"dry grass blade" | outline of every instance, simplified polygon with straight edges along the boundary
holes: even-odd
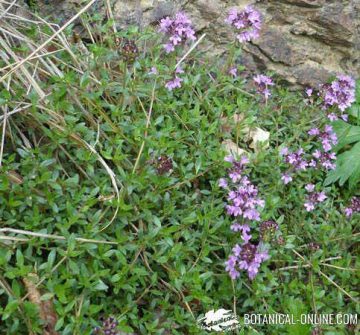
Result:
[[[206,35],[207,34],[203,34],[186,53],[178,62],[175,66],[175,69],[177,69],[180,65],[187,57],[197,46],[204,38]]]
[[[12,233],[19,234],[27,236],[31,236],[40,238],[44,238],[58,240],[65,240],[67,239],[63,236],[50,234],[38,233],[24,230],[8,228],[0,228],[0,233]],[[102,240],[89,239],[81,238],[75,238],[76,241],[81,242],[87,243],[102,244],[116,245],[119,243],[115,242],[108,241]],[[4,236],[0,235],[0,239],[10,240],[12,238],[9,236]],[[14,238],[15,241],[19,239],[15,238]],[[21,240],[25,240],[27,239],[23,239]]]
[[[6,16],[9,11],[13,8],[16,3],[17,0],[14,0],[4,11],[4,12],[0,14],[0,20],[2,20],[4,16]]]
[[[356,303],[360,302],[355,298],[343,288],[334,281],[324,273],[320,270],[313,269],[324,278],[325,278],[338,289],[353,301]],[[306,261],[304,257],[295,250],[291,250],[303,261],[306,262],[306,266],[307,265],[312,268],[313,268],[313,266],[310,262]]]
[[[34,56],[43,49],[53,40],[59,35],[72,23],[80,16],[90,8],[97,0],[91,0],[87,5],[82,8],[79,12],[68,21],[58,30],[39,46],[29,55],[21,61],[10,70],[4,75],[0,78],[0,82],[2,82],[11,74],[21,67],[23,64],[27,62]]]

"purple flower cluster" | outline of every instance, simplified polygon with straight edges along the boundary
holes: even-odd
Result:
[[[336,154],[333,152],[323,152],[319,150],[315,150],[312,156],[316,159],[310,161],[309,166],[316,168],[323,168],[326,170],[332,170],[336,169],[336,162],[335,164],[336,158]]]
[[[267,251],[262,243],[257,244],[249,243],[252,238],[250,225],[245,221],[260,221],[259,207],[264,207],[264,201],[258,197],[258,189],[251,182],[245,174],[245,170],[249,161],[246,156],[242,156],[239,160],[235,160],[233,156],[226,156],[225,161],[230,162],[231,166],[228,170],[228,178],[221,178],[219,181],[219,187],[226,189],[228,193],[226,210],[228,215],[232,216],[237,219],[230,227],[233,232],[241,232],[242,243],[241,246],[237,245],[233,248],[233,252],[226,262],[226,269],[229,273],[232,279],[236,279],[240,275],[239,270],[246,270],[250,279],[255,277],[262,262],[269,258]],[[239,223],[240,220],[244,223]]]
[[[228,271],[230,276],[233,280],[240,276],[239,270],[246,270],[250,279],[254,279],[258,272],[260,267],[261,263],[269,258],[268,252],[265,248],[261,243],[257,245],[247,242],[240,246],[236,245],[232,250],[232,254],[230,255],[228,260],[225,262],[226,266],[226,271]]]
[[[317,128],[313,128],[307,133],[312,136],[317,136],[320,141],[321,141],[324,151],[327,152],[331,150],[333,146],[337,144],[337,136],[335,132],[333,131],[333,127],[330,125],[325,125],[324,130],[325,131],[321,131]]]
[[[242,175],[245,165],[249,162],[246,156],[241,157],[239,161],[234,160],[233,156],[229,156],[225,159],[233,164],[229,171],[228,175],[232,182],[237,185],[233,189],[229,189],[228,196],[228,204],[226,207],[228,215],[241,218],[258,221],[260,220],[260,215],[257,207],[263,207],[265,202],[258,197],[258,190],[250,181],[248,177]],[[225,187],[224,185],[228,186],[225,179],[220,179],[219,186]]]
[[[326,110],[334,106],[338,108],[342,113],[340,116],[346,122],[349,116],[343,112],[347,109],[346,108],[350,107],[355,100],[355,81],[352,77],[345,75],[338,75],[334,81],[329,84],[322,84],[319,89],[318,96],[320,98],[322,107]],[[313,89],[308,87],[305,92],[307,100],[305,101],[312,103],[314,102]],[[337,113],[331,112],[327,115],[330,121],[334,121],[338,119]]]
[[[331,84],[327,84],[323,85],[320,93],[323,97],[324,101],[324,106],[327,108],[331,106],[337,106],[343,113],[346,108],[350,107],[353,102],[355,102],[355,81],[352,77],[345,75],[338,75],[336,79]]]
[[[225,22],[234,27],[235,27],[238,32],[236,36],[239,42],[243,43],[258,38],[261,27],[261,22],[260,13],[255,10],[250,6],[246,6],[243,11],[239,11],[235,8],[231,9]]]
[[[323,191],[319,192],[315,192],[315,185],[311,184],[307,184],[305,187],[305,188],[308,193],[308,195],[305,203],[304,206],[308,212],[309,212],[315,209],[316,204],[323,202],[327,197]]]
[[[256,87],[258,93],[263,95],[264,96],[266,100],[271,96],[271,93],[268,87],[271,86],[275,85],[274,84],[273,80],[269,77],[265,75],[259,74],[260,75],[256,75],[253,79],[255,83]]]
[[[180,88],[183,81],[183,79],[177,75],[184,73],[184,71],[181,67],[177,67],[179,68],[176,68],[174,77],[169,81],[165,84],[165,87],[170,91],[171,91],[176,88]]]
[[[293,181],[292,174],[293,171],[306,170],[307,166],[309,165],[307,161],[304,157],[304,150],[300,149],[295,152],[290,152],[288,148],[284,147],[280,152],[280,155],[284,157],[285,164],[286,163],[292,166],[291,167],[287,172],[282,174],[281,179],[285,185]]]
[[[323,168],[326,170],[334,170],[336,167],[335,160],[336,162],[336,154],[330,150],[336,145],[338,141],[336,133],[333,130],[332,126],[326,124],[322,132],[317,128],[313,128],[307,133],[311,136],[315,136],[322,145],[322,150],[316,149],[312,155],[314,159],[310,161],[309,166],[316,168]]]
[[[292,153],[288,151],[288,148],[284,148],[281,152],[281,153],[284,157],[285,162],[291,165],[292,165],[295,170],[306,170],[308,164],[305,158],[304,157],[304,150],[300,148],[300,149],[295,152]]]
[[[166,53],[170,53],[174,51],[176,46],[186,43],[187,40],[192,40],[192,41],[196,40],[195,33],[194,29],[193,29],[190,21],[186,14],[179,12],[175,16],[174,18],[167,17],[162,19],[160,22],[160,27],[159,31],[164,33],[169,36],[168,42],[164,46]]]
[[[334,170],[336,167],[336,154],[331,151],[338,141],[337,136],[331,125],[325,125],[324,130],[321,130],[317,128],[313,128],[307,133],[311,136],[314,136],[321,147],[319,149],[315,149],[311,155],[311,158],[307,159],[303,149],[299,149],[298,151],[291,153],[287,147],[280,150],[280,155],[284,157],[284,162],[292,166],[289,170],[282,174],[281,179],[285,185],[293,181],[292,173],[295,171],[304,170],[310,168],[314,168],[328,170]]]
[[[360,213],[360,197],[353,197],[351,200],[350,205],[344,209],[345,215],[348,217],[350,217],[356,213]]]

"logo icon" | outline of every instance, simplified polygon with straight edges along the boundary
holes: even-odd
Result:
[[[211,310],[206,313],[204,317],[198,318],[197,323],[200,328],[208,331],[212,331],[219,332],[232,330],[239,329],[241,325],[237,318],[231,310],[220,309],[216,311]]]

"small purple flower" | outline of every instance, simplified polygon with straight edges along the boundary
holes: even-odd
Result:
[[[154,66],[153,66],[148,74],[151,75],[157,75],[158,73],[158,71],[156,67]]]
[[[181,66],[178,66],[175,71],[176,74],[180,74],[184,73],[184,71]]]
[[[308,134],[312,136],[316,136],[320,134],[320,132],[318,128],[312,128],[309,132],[308,130]]]
[[[328,119],[332,122],[338,120],[338,116],[334,113],[331,113],[327,115]]]
[[[232,67],[228,72],[231,76],[236,77],[237,77],[238,73],[238,71],[237,67]]]
[[[229,156],[225,156],[224,161],[228,162],[233,163],[235,159],[234,158],[232,155],[227,155]]]
[[[238,223],[233,223],[235,224],[232,224],[230,228],[233,232],[237,232],[241,231],[242,227],[242,225]]]
[[[314,203],[310,202],[306,202],[305,201],[304,206],[306,209],[306,211],[310,212],[314,210],[315,208]]]
[[[311,88],[307,88],[305,91],[306,95],[309,97],[311,97],[313,93],[313,89]]]
[[[230,255],[228,259],[225,263],[226,267],[225,269],[229,272],[230,277],[234,280],[238,277],[240,276],[240,274],[236,269],[237,261],[237,257],[233,255]]]
[[[313,192],[315,188],[315,185],[313,184],[307,184],[305,187],[305,189],[309,192]]]
[[[307,198],[304,204],[306,211],[310,212],[314,210],[316,205],[317,204],[322,202],[326,200],[328,198],[327,197],[324,191],[319,192],[315,192],[315,185],[311,184],[309,184],[305,186],[306,191],[307,189],[308,194]]]
[[[241,237],[243,241],[242,246],[236,245],[233,249],[231,254],[226,262],[226,270],[233,280],[240,276],[239,270],[245,269],[248,273],[249,278],[253,279],[258,272],[261,263],[269,257],[266,249],[261,245],[254,245],[249,242],[252,238],[250,225],[246,222],[253,221],[260,221],[259,207],[264,207],[266,202],[258,197],[258,190],[256,186],[252,184],[249,178],[246,174],[246,165],[250,162],[247,156],[241,156],[238,160],[231,156],[226,156],[224,160],[232,164],[227,171],[228,175],[228,179],[222,178],[219,181],[219,185],[224,186],[227,190],[227,201],[226,210],[227,214],[236,218],[236,221],[231,225],[230,229],[234,232],[241,232]]]
[[[322,202],[326,200],[327,198],[327,196],[326,196],[324,191],[320,192],[318,192],[316,196],[316,198],[318,202]]]
[[[282,173],[281,179],[285,185],[286,185],[293,181],[293,178],[287,173],[283,174]]]
[[[335,165],[336,158],[336,154],[330,150],[336,145],[338,140],[336,134],[333,130],[332,126],[328,125],[325,125],[324,130],[321,131],[317,128],[313,128],[307,133],[312,136],[316,136],[322,146],[322,152],[318,149],[315,150],[312,155],[315,159],[311,160],[308,165],[315,168],[319,168],[321,167],[327,170],[332,170],[336,168],[336,163]]]
[[[348,116],[349,118],[348,114],[344,114],[340,115],[341,119],[346,122],[348,121]]]
[[[274,84],[271,78],[267,76],[261,74],[256,76],[253,79],[255,83],[257,90],[258,93],[264,95],[265,99],[268,99],[271,95],[271,93],[268,87],[271,86],[275,85]]]
[[[283,147],[280,151],[280,155],[283,156],[285,156],[289,154],[289,150],[288,147]]]
[[[230,226],[231,230],[235,232],[241,232],[242,234],[242,238],[245,244],[247,242],[252,238],[252,235],[248,233],[250,233],[250,228],[248,224],[244,224],[242,225],[238,223],[235,223]]]
[[[234,8],[230,10],[228,16],[225,21],[228,24],[234,27],[238,32],[236,36],[239,42],[243,43],[258,38],[261,27],[261,22],[260,13],[255,10],[250,6],[246,6],[243,11],[239,11]]]
[[[164,46],[166,53],[174,52],[176,46],[185,44],[189,40],[196,40],[195,32],[191,25],[191,22],[185,13],[180,12],[176,14],[174,18],[167,17],[162,19],[160,22],[160,26],[159,31],[165,33],[168,37],[168,42]]]
[[[231,157],[227,156],[226,158],[225,156],[225,160],[232,163],[232,167],[229,170],[229,176],[232,181],[234,183],[240,180],[242,176],[242,173],[245,167],[249,162],[248,158],[246,156],[242,156],[239,161],[235,161],[233,157]],[[243,182],[246,183],[248,179],[245,176]]]
[[[350,217],[356,213],[360,213],[360,197],[353,197],[351,200],[350,205],[344,209],[345,215],[348,217]]]
[[[176,88],[180,88],[182,83],[183,79],[177,76],[174,77],[174,78],[166,83],[165,86],[169,91],[171,91]]]
[[[220,178],[219,183],[218,182],[219,187],[223,188],[227,188],[228,186],[227,180],[224,178]]]

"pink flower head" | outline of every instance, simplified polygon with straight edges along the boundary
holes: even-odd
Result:
[[[303,149],[299,149],[298,151],[294,152],[289,152],[289,150],[282,150],[281,152],[284,158],[284,161],[289,164],[296,170],[304,170],[308,167],[308,163],[304,158],[304,153]]]
[[[168,37],[168,42],[164,46],[166,53],[174,52],[176,46],[185,44],[189,40],[196,40],[195,32],[191,25],[191,22],[185,13],[179,12],[172,18],[168,17],[161,19],[160,24],[159,31],[167,35]]]
[[[349,206],[344,209],[345,214],[347,217],[351,217],[353,215],[357,213],[360,213],[360,197],[353,197],[350,202]]]
[[[326,200],[328,198],[327,197],[324,191],[319,192],[315,192],[315,185],[311,184],[309,184],[305,187],[308,193],[309,193],[306,200],[304,204],[305,209],[309,212],[314,210],[316,205],[317,204],[322,202]]]
[[[326,109],[332,106],[338,107],[341,112],[343,112],[355,102],[355,81],[352,77],[345,75],[338,75],[336,79],[330,84],[325,84],[320,87],[319,95],[323,101],[323,107]],[[335,114],[331,113],[328,117],[333,120]]]
[[[239,11],[234,8],[230,10],[228,16],[225,21],[228,24],[232,26],[236,29],[237,33],[236,37],[237,37],[238,41],[242,43],[258,38],[261,27],[261,22],[260,13],[255,10],[250,6],[246,6],[243,11]]]
[[[249,279],[254,279],[258,272],[260,267],[261,263],[269,259],[268,251],[262,243],[256,245],[248,242],[244,242],[241,246],[237,245],[233,248],[232,253],[226,263],[226,271],[228,271],[232,279],[236,279],[239,275],[239,270],[243,270],[247,271]]]

